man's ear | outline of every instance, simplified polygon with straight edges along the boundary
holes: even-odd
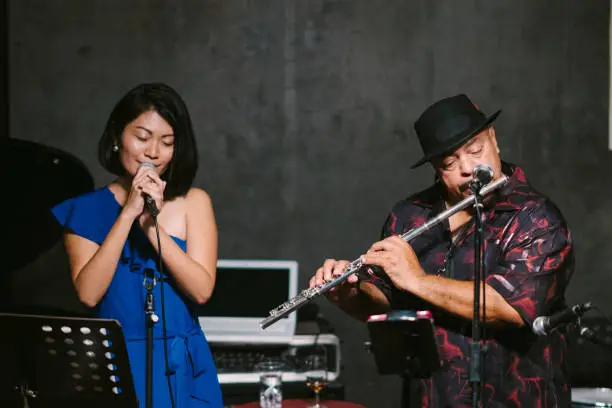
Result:
[[[495,148],[498,154],[500,153],[500,149],[499,149],[496,137],[495,131],[493,127],[489,127],[488,131],[489,137]]]

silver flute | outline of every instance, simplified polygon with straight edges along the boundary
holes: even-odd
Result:
[[[290,299],[286,302],[270,311],[268,316],[260,322],[261,329],[265,329],[276,322],[308,303],[317,296],[327,292],[344,281],[351,275],[359,271],[363,266],[362,259],[358,258],[347,265],[343,270],[341,275],[330,281],[325,282],[324,284],[303,290],[296,296]],[[470,206],[474,203],[475,199],[474,195],[471,195],[423,224],[421,226],[406,232],[399,237],[408,242],[458,212]],[[508,182],[508,177],[503,174],[500,178],[482,188],[479,196],[485,196],[504,185]]]

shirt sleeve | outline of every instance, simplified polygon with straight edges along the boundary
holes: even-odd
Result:
[[[108,232],[106,226],[102,223],[97,210],[89,196],[81,196],[64,201],[52,208],[51,212],[62,226],[75,234],[101,245],[105,237]]]
[[[536,317],[547,313],[559,302],[564,301],[564,293],[573,269],[573,245],[570,231],[558,211],[547,206],[541,205],[534,208],[523,209],[509,224],[502,242],[502,252],[499,261],[486,279],[486,283],[498,292],[521,316],[527,325],[531,326]]]

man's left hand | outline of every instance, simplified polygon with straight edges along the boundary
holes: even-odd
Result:
[[[363,264],[376,265],[382,268],[397,288],[401,290],[413,292],[415,287],[419,280],[425,274],[412,247],[405,241],[396,235],[385,239],[374,244],[361,259]]]

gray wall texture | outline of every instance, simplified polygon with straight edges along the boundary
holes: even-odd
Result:
[[[302,288],[325,257],[354,259],[377,240],[384,217],[396,201],[429,185],[434,176],[430,168],[408,169],[421,153],[411,125],[421,111],[435,100],[464,91],[486,112],[504,109],[495,126],[504,159],[521,164],[532,183],[555,201],[572,226],[577,250],[577,268],[568,295],[571,303],[592,300],[608,312],[612,311],[610,254],[612,250],[612,189],[608,188],[612,162],[607,146],[609,70],[608,59],[609,2],[605,0],[436,0],[365,0],[205,1],[13,0],[9,2],[10,104],[10,136],[61,148],[85,161],[99,186],[112,180],[96,162],[96,143],[112,106],[127,89],[140,82],[163,81],[175,87],[185,98],[193,115],[201,160],[196,185],[206,189],[213,197],[220,234],[220,257],[229,258],[297,259]],[[347,397],[370,407],[396,406],[399,401],[398,379],[378,376],[372,359],[361,346],[367,337],[366,328],[321,300],[322,309],[342,339]]]

